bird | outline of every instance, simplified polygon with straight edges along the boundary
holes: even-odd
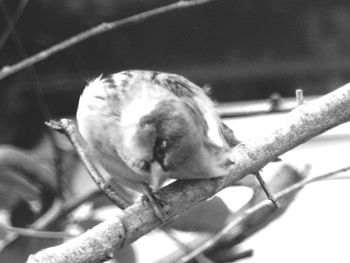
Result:
[[[198,86],[184,77],[176,74],[155,71],[139,70],[126,70],[121,72],[98,77],[88,83],[80,97],[76,116],[79,131],[87,143],[88,147],[96,158],[104,170],[108,172],[117,184],[146,194],[149,199],[153,199],[151,194],[156,191],[170,179],[203,179],[219,177],[227,175],[229,167],[234,164],[230,157],[230,150],[240,143],[230,128],[224,124],[217,114],[213,100],[209,96],[207,90]],[[159,209],[155,209],[156,214],[161,217]],[[272,196],[266,188],[268,196],[273,200]]]

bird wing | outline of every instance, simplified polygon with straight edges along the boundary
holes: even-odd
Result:
[[[187,107],[194,116],[197,124],[202,126],[209,142],[217,147],[227,147],[228,143],[223,132],[222,123],[215,110],[214,105],[203,89],[181,76],[174,74],[166,73],[152,72],[151,80],[155,83],[163,87],[182,100]]]

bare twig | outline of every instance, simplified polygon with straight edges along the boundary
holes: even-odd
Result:
[[[21,0],[11,20],[7,14],[5,5],[4,0],[0,0],[0,4],[2,7],[3,12],[4,10],[6,11],[3,13],[4,17],[6,20],[6,27],[1,36],[0,37],[0,50],[2,49],[8,38],[10,36],[14,29],[16,24],[23,12],[28,2],[28,0]]]
[[[48,229],[52,226],[57,225],[58,222],[64,218],[70,213],[84,203],[97,197],[103,194],[100,189],[96,189],[85,194],[70,201],[66,201],[66,203],[59,202],[55,203],[54,207],[47,212],[50,215],[46,215],[40,218],[35,222],[28,228],[19,228],[8,226],[4,226],[7,230],[12,232],[17,235],[12,236],[5,245],[6,245],[14,240],[19,236],[29,236],[43,238],[56,238],[60,239],[65,238],[70,238],[76,236],[68,233],[62,232],[42,231]]]
[[[87,201],[95,198],[102,195],[102,191],[98,190],[98,191],[94,190],[79,197],[70,201],[66,201],[64,204],[61,200],[56,200],[50,207],[50,209],[33,223],[27,230],[30,231],[42,231],[50,228],[57,225],[62,220],[70,213],[78,207]],[[17,231],[11,233],[11,235],[7,235],[5,239],[1,242],[0,251],[9,244],[18,238],[21,233]]]
[[[261,133],[259,138],[243,142],[231,150],[231,159],[235,164],[229,176],[207,180],[195,180],[177,181],[163,188],[157,192],[159,198],[168,204],[161,208],[167,217],[172,218],[183,211],[204,200],[247,175],[260,169],[280,155],[292,149],[298,145],[350,119],[350,83],[321,98],[298,107],[285,116],[284,123],[279,123],[277,128]],[[129,207],[119,216],[105,221],[80,236],[60,245],[46,249],[30,257],[27,262],[81,262],[96,262],[104,258],[117,248],[129,244],[160,225],[159,221],[151,207],[139,201]],[[270,201],[266,200],[253,209],[259,209],[259,206],[270,205]],[[288,193],[283,191],[274,197],[279,198]],[[289,187],[289,193],[294,190]],[[294,188],[302,187],[303,185],[296,186]]]
[[[77,151],[78,154],[89,173],[92,178],[95,182],[111,201],[116,204],[119,208],[124,209],[130,205],[129,202],[115,192],[111,186],[106,180],[99,172],[91,160],[91,159],[86,148],[84,140],[80,135],[73,121],[68,119],[62,119],[58,121],[51,121],[46,123],[49,127],[60,132],[64,133],[68,138]]]
[[[309,183],[315,182],[323,180],[326,180],[335,175],[340,173],[345,172],[350,170],[350,166],[348,167],[344,167],[344,168],[333,171],[320,176],[314,177],[309,179],[310,182]]]
[[[3,34],[0,38],[0,51],[2,47],[1,39],[2,41],[3,37],[7,38],[5,40],[5,42],[8,37],[8,36],[12,35],[13,40],[18,51],[21,57],[23,57],[27,56],[27,55],[24,49],[19,36],[16,30],[15,29],[15,21],[16,17],[11,17],[5,4],[3,0],[0,0],[0,9],[2,16],[3,16],[7,26]],[[22,12],[24,8],[27,3],[27,0],[23,0],[25,1],[21,1],[17,10],[16,13],[19,11],[21,13],[17,14],[20,15]],[[6,35],[7,33],[8,31],[8,35]]]
[[[1,69],[0,74],[0,80],[5,78],[17,72],[49,57],[65,49],[83,41],[90,38],[109,31],[128,25],[139,23],[147,19],[153,18],[165,13],[168,13],[176,10],[183,9],[204,4],[215,0],[191,0],[185,1],[183,0],[181,1],[140,13],[123,19],[107,23],[103,23],[97,26],[76,35],[34,55],[15,64],[10,66],[6,66]]]
[[[266,207],[271,206],[271,203],[267,200],[263,200],[255,205],[241,212],[240,214],[236,215],[235,219],[226,226],[212,238],[193,251],[189,254],[182,258],[175,263],[185,263],[189,261],[194,258],[197,254],[201,254],[219,241],[226,235],[235,227],[239,224],[248,216]],[[274,195],[277,200],[299,190],[308,184],[313,183],[311,182],[321,181],[326,179],[337,174],[350,170],[350,167],[346,167],[341,169],[340,169],[326,174],[311,178],[307,178],[288,187],[280,191]]]
[[[2,227],[8,231],[13,232],[18,235],[23,236],[51,239],[62,239],[76,237],[77,235],[70,234],[66,232],[49,231],[35,230],[32,229],[15,227],[11,226],[1,225]]]
[[[178,247],[183,251],[186,253],[190,253],[191,252],[190,248],[186,245],[180,240],[178,239],[172,229],[167,227],[162,227],[161,230],[163,230],[166,235],[175,242]],[[194,257],[198,263],[212,263],[214,262],[200,252],[199,254]]]
[[[81,205],[86,202],[90,200],[92,200],[104,194],[103,193],[100,189],[96,189],[77,197],[76,197],[71,200],[67,200],[59,205],[59,209],[54,209],[52,213],[48,216],[42,218],[38,220],[33,224],[30,227],[36,230],[41,230],[50,229],[54,226],[58,224],[61,220],[65,219],[69,214]]]

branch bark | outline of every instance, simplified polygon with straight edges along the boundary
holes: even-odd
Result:
[[[230,176],[208,180],[196,180],[178,181],[161,189],[158,193],[159,197],[167,203],[163,208],[163,214],[170,219],[183,211],[213,195],[219,191],[244,177],[244,176],[260,169],[280,155],[292,149],[302,143],[340,124],[350,120],[350,83],[331,93],[307,104],[302,105],[286,115],[285,121],[276,127],[262,133],[258,138],[243,142],[232,150],[231,157],[235,164],[231,171]],[[140,201],[127,208],[121,216],[103,222],[84,234],[61,245],[43,250],[34,255],[30,256],[27,262],[31,263],[36,262],[100,262],[107,258],[115,248],[119,248],[131,243],[160,225],[159,221],[152,209],[147,203]]]

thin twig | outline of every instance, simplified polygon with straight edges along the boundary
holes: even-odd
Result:
[[[10,232],[12,232],[20,236],[34,237],[37,238],[56,239],[63,239],[70,238],[78,236],[77,235],[66,233],[68,232],[49,231],[35,230],[26,228],[22,228],[4,225],[0,226]]]
[[[11,16],[3,0],[0,0],[0,7],[1,13],[4,18],[9,34],[6,38],[11,35],[17,49],[22,60],[23,58],[27,56],[27,54],[21,42],[21,40],[15,28],[15,18],[11,17]],[[26,0],[21,2],[19,7],[23,7],[23,9],[24,9],[25,5],[21,5],[21,3],[22,3],[26,4]],[[6,28],[4,33],[0,38],[1,42],[1,38],[5,33],[6,35]],[[1,51],[2,46],[0,42],[0,49]],[[23,10],[19,10],[22,12]]]
[[[263,200],[255,205],[243,211],[235,217],[235,219],[227,225],[219,232],[216,235],[193,251],[176,262],[177,263],[185,263],[196,257],[199,254],[203,253],[218,242],[226,235],[235,227],[240,223],[248,216],[266,207],[271,206],[271,202],[268,200]],[[277,199],[279,199],[294,192],[299,190],[308,184],[324,180],[334,175],[350,170],[350,166],[344,168],[327,173],[326,174],[311,178],[307,178],[288,187],[273,195]]]
[[[103,193],[100,189],[96,189],[77,197],[76,197],[71,200],[66,200],[63,204],[62,202],[59,209],[54,209],[54,211],[48,216],[41,218],[31,225],[31,229],[32,228],[36,230],[41,230],[50,229],[57,224],[73,211],[84,203],[88,201],[92,200],[104,194]]]
[[[0,74],[0,80],[5,78],[17,72],[49,57],[65,49],[81,42],[85,40],[103,33],[128,25],[139,23],[151,18],[153,18],[165,13],[168,13],[172,11],[178,10],[200,5],[217,0],[191,0],[185,1],[183,0],[181,1],[140,13],[132,16],[115,21],[107,23],[103,23],[86,31],[82,32],[47,49],[33,55],[13,65],[9,66],[5,66],[1,69]]]
[[[190,248],[179,239],[176,236],[174,232],[171,228],[166,227],[162,227],[161,230],[163,230],[166,235],[172,240],[176,243],[179,248],[186,253],[190,253],[191,252]],[[201,253],[200,253],[193,258],[199,263],[213,263],[213,261],[211,260],[203,254]]]
[[[340,173],[345,172],[350,170],[350,166],[348,167],[344,167],[344,168],[333,171],[330,172],[320,176],[314,177],[309,179],[310,181],[310,183],[315,182],[322,180],[325,180],[332,176]]]
[[[70,201],[65,201],[65,204],[60,200],[56,200],[47,212],[35,221],[28,229],[30,231],[42,231],[50,228],[55,226],[69,214],[78,207],[87,201],[91,200],[101,195],[102,195],[102,191],[98,190],[94,190],[74,199]],[[0,252],[7,246],[15,240],[22,234],[17,231],[13,232],[12,231],[12,235],[7,235],[5,239],[1,243],[0,248]]]
[[[0,50],[2,49],[8,38],[10,36],[14,29],[17,22],[21,16],[28,2],[28,0],[21,0],[12,18],[9,21],[8,16],[4,15],[5,19],[7,20],[6,23],[6,27],[1,36],[0,37]],[[0,0],[0,4],[1,4],[3,11],[5,6],[4,0]]]
[[[19,236],[28,236],[46,238],[66,238],[74,236],[63,232],[43,231],[43,230],[52,228],[50,227],[56,225],[61,220],[78,207],[87,201],[95,198],[102,195],[102,191],[98,190],[94,190],[74,199],[70,201],[66,201],[66,203],[62,203],[62,201],[55,202],[53,206],[42,216],[33,223],[30,227],[25,229],[6,226],[4,227],[9,231],[13,233],[10,235],[2,242],[0,247],[0,251],[9,244],[15,240]]]
[[[55,200],[55,202],[51,205],[49,210],[45,213],[36,221],[32,225],[30,228],[31,229],[37,230],[33,225],[36,225],[37,223],[46,222],[48,217],[49,219],[51,215],[57,213],[61,208],[62,201],[60,200]],[[19,234],[15,232],[9,232],[0,244],[0,252],[6,247],[13,242],[19,237]]]
[[[347,180],[349,180],[350,178],[349,173],[348,175],[333,177],[328,178],[322,181],[328,180],[329,181]]]
[[[86,148],[84,140],[80,135],[73,121],[68,119],[62,119],[58,121],[51,121],[46,123],[49,127],[57,131],[64,133],[68,138],[72,144],[75,148],[78,154],[86,168],[88,172],[94,181],[110,200],[118,206],[119,208],[124,209],[130,205],[129,202],[115,192],[111,186],[106,180],[99,172],[96,167],[91,160],[91,159]]]

